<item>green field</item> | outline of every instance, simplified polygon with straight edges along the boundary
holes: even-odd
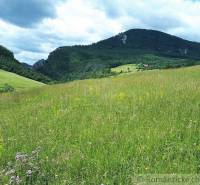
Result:
[[[138,71],[137,66],[136,64],[125,64],[127,65],[122,65],[111,69],[112,72],[120,73],[124,73],[137,72]]]
[[[29,89],[31,88],[43,86],[44,84],[27,78],[20,76],[16,74],[1,70],[0,71],[0,86],[1,88],[4,84],[8,84],[12,86],[17,90]]]
[[[75,185],[80,184],[93,185],[133,184],[132,179],[135,174],[200,174],[200,66],[179,69],[141,72],[109,78],[93,80],[76,81],[70,83],[43,87],[14,94],[0,94],[0,130],[1,134],[0,145],[0,163],[1,169],[5,169],[9,161],[11,168],[17,168],[17,175],[24,181],[28,178],[26,172],[30,167],[32,171],[32,184],[55,184],[59,185],[70,184]],[[15,162],[15,157],[17,152],[28,154],[38,147],[42,147],[37,160],[32,160],[28,167]],[[1,173],[0,174],[0,181],[8,184],[9,178]]]

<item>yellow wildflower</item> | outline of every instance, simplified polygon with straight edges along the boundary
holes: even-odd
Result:
[[[124,92],[120,92],[116,97],[116,98],[118,101],[122,101],[126,98],[126,94]]]

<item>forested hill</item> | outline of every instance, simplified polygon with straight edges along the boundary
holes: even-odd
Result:
[[[140,50],[152,52],[159,54],[176,57],[186,57],[198,59],[200,58],[200,43],[188,41],[178,37],[158,31],[153,30],[137,29],[133,29],[126,32],[122,33],[110,38],[99,42],[95,44],[93,44],[94,47],[101,48],[111,48],[113,49],[120,48]]]
[[[2,46],[0,46],[0,69],[2,69],[6,71],[12,72],[25,77],[38,81],[46,83],[50,82],[51,80],[50,78],[32,69],[25,66],[15,59],[13,53],[4,47]]]
[[[35,64],[34,68],[38,71],[56,80],[67,80],[81,78],[86,78],[95,74],[100,74],[100,75],[112,67],[130,63],[137,64],[149,64],[149,69],[160,68],[168,68],[199,64],[200,54],[200,44],[195,42],[191,42],[159,31],[139,29],[133,29],[117,35],[108,39],[86,46],[71,46],[61,47],[50,53],[50,54],[47,60]]]

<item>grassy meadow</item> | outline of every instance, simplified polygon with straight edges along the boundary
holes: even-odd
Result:
[[[20,76],[16,74],[1,70],[0,71],[0,87],[4,85],[4,84],[8,84],[15,88],[17,90],[26,90],[32,88],[43,86],[44,84],[27,78]]]
[[[46,86],[23,92],[0,94],[0,169],[6,169],[9,163],[15,163],[17,151],[27,155],[40,146],[40,152],[36,163],[39,170],[31,182],[37,184],[75,185],[79,184],[92,185],[107,185],[120,184],[124,185],[133,184],[132,180],[135,174],[200,174],[200,66],[180,69],[147,71],[101,79],[78,81],[58,85]],[[26,178],[26,173],[21,166],[18,174],[21,179]],[[1,176],[0,181],[6,184],[9,179]]]
[[[122,65],[111,69],[112,72],[120,73],[124,73],[137,72],[138,71],[137,66],[136,64],[125,64],[127,65]]]

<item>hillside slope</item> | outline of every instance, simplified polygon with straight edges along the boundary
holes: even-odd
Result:
[[[31,161],[35,165],[39,164],[39,176],[37,171],[32,173],[34,184],[57,184],[133,184],[133,178],[135,174],[200,174],[200,152],[200,116],[199,112],[200,106],[200,66],[169,70],[160,70],[140,72],[133,74],[95,80],[76,81],[71,83],[49,86],[20,94],[0,95],[0,130],[2,137],[2,154],[0,160],[0,172],[10,160],[15,163],[16,152],[27,154],[37,153],[39,162]],[[27,179],[26,169],[17,169],[21,180]],[[5,177],[3,183],[8,184]],[[38,146],[40,149],[35,150]]]
[[[20,76],[16,74],[1,70],[0,71],[0,86],[1,88],[4,84],[8,84],[15,88],[14,89],[18,90],[22,90],[29,89],[35,87],[45,86],[44,85],[44,84],[27,78]]]
[[[149,69],[176,67],[199,64],[200,54],[200,44],[198,43],[188,41],[168,34],[153,30],[133,29],[110,38],[91,45],[85,46],[60,47],[51,53],[46,61],[42,60],[34,65],[34,68],[38,71],[57,80],[62,80],[77,78],[85,78],[89,74],[96,71],[101,71],[125,64],[149,64]]]
[[[34,80],[39,81],[46,83],[50,82],[51,81],[49,77],[47,77],[44,75],[31,69],[32,68],[27,67],[19,62],[15,59],[13,53],[7,49],[2,46],[0,46],[0,69],[15,73],[20,75]]]

